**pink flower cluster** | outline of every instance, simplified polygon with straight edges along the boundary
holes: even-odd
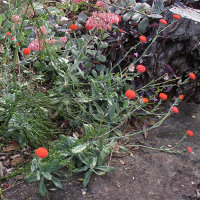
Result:
[[[39,38],[37,38],[31,42],[28,47],[28,49],[32,50],[30,51],[34,50],[39,51],[44,49],[44,43],[41,39],[40,41]],[[51,44],[55,44],[55,39],[46,39],[46,43]]]
[[[110,0],[105,1],[107,2],[99,0],[98,0],[95,5],[95,6],[100,7],[104,7],[104,6],[106,2],[109,3],[110,3]]]
[[[47,31],[45,27],[43,26],[42,25],[39,29],[35,29],[36,36],[35,40],[34,40],[30,43],[28,47],[30,50],[34,50],[39,51],[43,49],[44,49],[44,41],[39,38],[39,34],[41,34],[41,33],[45,36],[47,33]],[[47,38],[45,41],[47,42],[45,43],[51,44],[55,44],[56,40],[54,39]]]
[[[95,6],[102,7],[103,7],[105,3],[102,1],[97,1],[95,5]]]
[[[17,23],[20,24],[22,20],[22,17],[21,19],[19,15],[12,15],[11,19],[12,23],[13,21],[16,25]]]
[[[74,3],[87,2],[89,1],[87,0],[73,0],[73,4]]]
[[[59,40],[59,42],[65,43],[67,40],[68,39],[64,36],[65,37],[61,37]]]
[[[34,16],[34,10],[30,7],[29,7],[26,14],[27,14],[29,18],[33,18]],[[23,7],[22,9],[22,13],[25,14],[26,8],[27,7]]]
[[[37,37],[39,37],[38,33],[41,34],[41,33],[45,36],[47,33],[47,31],[45,27],[43,26],[42,25],[39,29],[35,29],[35,33]]]
[[[119,19],[118,15],[114,14],[116,13],[97,12],[95,12],[97,11],[93,12],[91,18],[90,16],[86,22],[86,26],[93,26],[91,27],[96,28],[102,30],[102,29],[105,30],[111,30],[111,27],[113,23],[118,24],[120,20]]]

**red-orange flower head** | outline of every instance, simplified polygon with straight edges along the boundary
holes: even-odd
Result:
[[[179,16],[181,15],[175,14],[173,16],[174,19],[179,20],[180,20],[181,17]]]
[[[9,32],[8,32],[4,35],[9,36],[12,34]]]
[[[118,31],[121,33],[125,32],[121,29]]]
[[[196,78],[195,74],[193,73],[189,73],[189,78],[193,80],[197,79]]]
[[[191,147],[187,147],[187,151],[191,153],[192,152],[192,148]]]
[[[48,150],[42,147],[38,147],[40,148],[36,149],[35,153],[37,157],[42,158],[44,158],[48,156]]]
[[[183,95],[179,95],[179,99],[183,100],[184,99],[184,95],[182,94]]]
[[[164,93],[160,93],[159,96],[160,99],[164,101],[165,100],[167,100],[167,95]]]
[[[189,130],[187,130],[186,132],[191,138],[193,135],[193,131]]]
[[[139,38],[142,43],[145,43],[147,40],[145,36],[140,36]]]
[[[137,69],[138,72],[143,73],[146,71],[146,67],[142,65],[137,65],[136,69]]]
[[[173,113],[179,113],[179,111],[177,107],[175,106],[173,106],[171,110]]]
[[[121,17],[122,16],[118,15],[117,16],[119,20],[120,23],[121,21]]]
[[[90,31],[91,30],[93,29],[93,26],[89,25],[86,25],[85,28]]]
[[[126,97],[129,99],[134,99],[136,96],[135,92],[132,90],[127,90],[125,93]]]
[[[76,26],[78,25],[72,24],[70,26],[71,31],[72,30],[77,30],[78,27]]]
[[[167,25],[167,21],[163,19],[160,19],[159,22],[165,25]]]
[[[141,99],[145,102],[143,103],[148,103],[150,101],[146,98],[144,97]]]
[[[24,48],[22,52],[23,52],[24,55],[29,55],[31,51],[29,48]]]

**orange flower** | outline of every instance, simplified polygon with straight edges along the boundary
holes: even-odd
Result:
[[[193,80],[197,79],[196,78],[195,74],[193,73],[189,73],[189,78]]]
[[[145,36],[140,36],[139,38],[142,43],[145,43],[147,40]]]
[[[142,100],[145,102],[143,103],[148,103],[150,101],[148,99],[143,97]]]
[[[179,95],[179,97],[182,101],[184,99],[184,95],[182,94],[183,95]]]
[[[36,149],[35,153],[37,157],[42,158],[44,158],[48,156],[48,150],[42,147],[38,147],[40,148]]]
[[[85,28],[88,30],[92,30],[93,28],[94,27],[90,25],[86,25]]]
[[[180,20],[181,17],[179,16],[181,15],[175,14],[173,16],[174,19]]]
[[[146,71],[146,67],[142,65],[137,65],[136,69],[137,69],[138,72],[143,73]]]
[[[167,95],[164,93],[160,93],[159,96],[160,99],[163,100],[167,100]]]
[[[171,110],[173,113],[179,113],[179,111],[177,107],[175,106],[173,106]]]
[[[122,16],[118,15],[117,16],[119,20],[120,23],[121,21],[121,17]]]
[[[12,34],[9,32],[8,32],[4,35],[9,36]]]
[[[23,52],[24,55],[29,55],[31,51],[29,48],[24,48],[22,52]]]
[[[191,153],[192,152],[192,148],[191,147],[187,147],[187,151]]]
[[[165,25],[167,25],[167,21],[163,19],[158,20],[161,21],[159,22]]]
[[[193,131],[189,130],[187,130],[186,132],[191,138],[193,135]]]
[[[129,99],[134,99],[136,95],[134,91],[132,90],[127,90],[125,93],[126,97]]]
[[[73,30],[77,30],[78,26],[77,28],[77,25],[73,24],[71,26],[70,24],[70,29]]]

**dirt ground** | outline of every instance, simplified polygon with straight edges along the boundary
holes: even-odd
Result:
[[[63,180],[64,190],[55,189],[51,185],[47,188],[51,189],[45,200],[114,200],[193,200],[197,200],[195,190],[200,181],[200,150],[199,146],[200,142],[200,105],[194,104],[187,104],[183,102],[179,105],[180,113],[177,115],[173,115],[165,121],[165,123],[160,127],[150,132],[146,140],[141,135],[134,139],[134,144],[144,143],[149,146],[157,147],[174,144],[180,139],[185,131],[189,129],[194,132],[194,136],[186,139],[179,148],[184,149],[189,146],[192,147],[192,153],[187,152],[184,154],[178,155],[144,149],[138,149],[134,151],[132,156],[128,155],[117,158],[115,156],[112,160],[111,165],[115,167],[115,171],[112,172],[103,176],[93,176],[88,186],[86,195],[82,195],[81,182],[76,179],[78,178],[82,178],[81,175],[72,179]],[[4,192],[4,196],[6,200],[39,200],[41,199],[38,194],[38,184],[33,184],[22,183]]]

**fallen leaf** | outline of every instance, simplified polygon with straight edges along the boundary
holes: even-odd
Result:
[[[6,146],[3,150],[4,152],[8,152],[17,150],[19,148],[19,144],[18,143],[14,141],[10,141],[8,145],[9,146]]]
[[[23,162],[23,158],[21,157],[18,157],[14,158],[11,162],[11,167],[15,167]]]

